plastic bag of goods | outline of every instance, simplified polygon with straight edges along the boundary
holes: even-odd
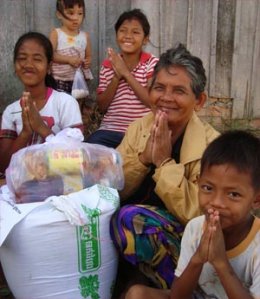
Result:
[[[45,143],[29,146],[18,151],[12,156],[8,169],[6,171],[6,181],[9,188],[15,195],[16,203],[26,203],[46,200],[47,197],[55,195],[64,195],[69,194],[97,184],[101,184],[105,186],[121,190],[124,185],[124,179],[121,156],[116,150],[101,145],[84,143],[82,132],[78,129],[66,129],[53,136],[48,136]]]
[[[89,94],[89,90],[83,73],[81,69],[82,68],[78,68],[75,73],[72,86],[72,96],[76,99],[86,98]]]
[[[0,243],[0,259],[4,273],[10,289],[16,299],[79,299],[83,298],[94,299],[110,299],[113,288],[117,270],[118,258],[109,233],[109,222],[112,215],[119,205],[119,199],[117,190],[100,185],[95,185],[89,188],[67,195],[49,197],[45,202],[40,202],[24,204],[16,204],[8,194],[0,194],[0,224],[1,228]]]

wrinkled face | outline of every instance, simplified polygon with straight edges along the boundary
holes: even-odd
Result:
[[[15,68],[15,72],[18,77],[24,85],[29,87],[41,85],[41,84],[45,85],[45,78],[49,68],[49,66],[46,55],[43,47],[36,41],[36,40],[33,39],[24,41],[19,50],[14,64]]]
[[[40,162],[35,165],[35,179],[39,180],[43,180],[46,179],[48,172],[48,170],[45,162],[39,161]]]
[[[61,22],[64,28],[68,30],[66,31],[73,33],[77,33],[82,23],[84,18],[84,14],[83,7],[81,7],[77,4],[72,7],[74,8],[65,8],[64,11],[65,18],[61,13],[57,12],[57,16],[58,18]]]
[[[196,98],[191,88],[191,80],[189,76],[185,70],[181,67],[171,67],[169,70],[163,69],[159,71],[152,87],[150,91],[150,101],[152,110],[155,114],[158,109],[167,113],[169,127],[182,126],[182,127],[186,125],[192,116],[193,112],[196,108],[199,109],[203,106],[205,100],[204,93],[202,98]]]
[[[116,34],[116,38],[118,45],[120,48],[122,52],[129,53],[137,53],[141,52],[142,48],[142,46],[146,44],[149,38],[144,36],[144,32],[142,26],[138,20],[134,19],[131,20],[125,20],[119,28]]]
[[[244,223],[247,221],[256,196],[255,192],[253,188],[250,173],[242,172],[230,165],[224,164],[222,165],[214,165],[204,170],[199,180],[199,201],[202,210],[207,217],[207,211],[211,208],[219,211],[222,229],[231,229]]]

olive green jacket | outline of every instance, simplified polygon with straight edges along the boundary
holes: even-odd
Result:
[[[199,207],[197,178],[200,171],[200,161],[203,153],[208,144],[220,134],[215,129],[207,123],[201,121],[194,113],[187,125],[184,135],[180,153],[180,163],[176,163],[173,159],[171,161],[156,169],[152,179],[156,182],[155,190],[156,194],[161,198],[168,210],[180,220],[184,225],[191,219],[201,214]],[[138,158],[138,154],[144,150],[154,118],[153,112],[151,112],[142,118],[135,121],[130,125],[122,142],[117,149],[121,154],[123,161],[123,167],[125,178],[125,184],[124,189],[120,192],[121,200],[125,200],[137,190],[150,170],[150,168],[143,165]]]

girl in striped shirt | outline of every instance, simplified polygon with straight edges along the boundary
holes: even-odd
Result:
[[[108,59],[104,60],[102,64],[99,76],[99,85],[97,91],[97,103],[100,110],[104,115],[99,129],[88,137],[86,141],[90,143],[96,143],[115,148],[119,145],[129,124],[136,119],[141,117],[150,111],[147,87],[152,76],[154,67],[158,60],[154,55],[144,52],[142,48],[149,42],[150,26],[146,16],[138,8],[122,13],[115,24],[116,38],[120,53],[116,53],[114,49],[108,47]]]

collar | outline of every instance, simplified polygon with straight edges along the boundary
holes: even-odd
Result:
[[[207,146],[207,130],[209,130],[196,114],[195,111],[188,123],[184,132],[182,142],[180,148],[180,163],[185,164],[189,163],[193,161],[200,160],[204,151]],[[139,153],[143,151],[146,145],[146,143],[149,137],[150,130],[154,120],[154,116],[153,112],[148,112],[145,116],[138,120],[140,123],[140,130],[142,131],[142,135],[140,141]],[[214,131],[212,127],[212,135]],[[217,130],[216,135],[217,137]]]
[[[47,88],[46,99],[46,103],[48,101],[50,97],[53,92],[53,89],[49,87]]]
[[[45,100],[45,104],[43,105],[45,105],[47,101],[48,101],[53,92],[53,89],[51,87],[47,87],[46,95]],[[21,97],[19,100],[20,102],[20,106],[22,107],[21,101]]]
[[[181,163],[185,164],[195,160],[201,159],[202,155],[204,151],[207,146],[207,141],[205,126],[203,123],[195,113],[194,113],[189,121],[185,130],[180,154],[180,159]]]
[[[141,54],[140,59],[138,64],[142,63],[140,64],[142,64],[146,62],[151,58],[152,54],[150,53],[145,52],[141,52]],[[113,68],[110,60],[109,59],[105,59],[102,64],[102,66],[112,69]],[[120,54],[121,56],[123,55],[121,54]]]
[[[260,220],[258,217],[254,217],[254,221],[250,230],[248,234],[244,240],[235,247],[227,251],[226,251],[228,258],[233,258],[237,256],[246,251],[246,250],[249,246],[254,240],[256,236],[257,232],[258,234],[260,230]]]

